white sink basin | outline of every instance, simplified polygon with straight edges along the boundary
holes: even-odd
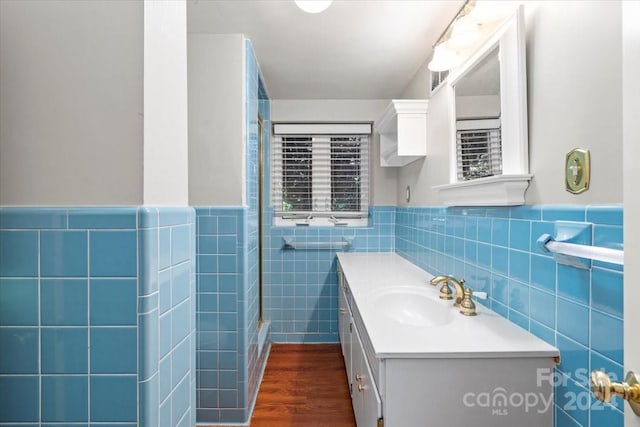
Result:
[[[425,289],[410,287],[390,287],[373,293],[370,297],[371,307],[377,312],[384,316],[388,319],[402,324],[423,327],[430,327],[443,325],[453,321],[453,315],[458,312],[453,308],[451,303],[447,303],[437,298],[432,289]]]

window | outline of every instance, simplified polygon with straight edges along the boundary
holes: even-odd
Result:
[[[282,211],[293,211],[308,212],[312,211],[311,200],[313,178],[312,173],[312,138],[308,137],[283,137],[281,141],[282,181]]]
[[[371,124],[274,124],[274,140],[272,152],[272,199],[277,225],[366,225],[368,213],[368,197],[369,143],[371,131]]]
[[[457,176],[458,180],[470,180],[502,174],[501,136],[499,119],[491,119],[487,120],[461,120],[457,122],[457,139],[456,143],[457,165]]]
[[[431,79],[430,90],[431,88],[431,94],[434,94],[438,88],[442,85],[446,79],[449,73],[449,69],[444,71],[430,71]]]

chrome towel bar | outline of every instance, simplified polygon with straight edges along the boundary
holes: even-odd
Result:
[[[576,258],[583,258],[610,263],[624,265],[624,250],[593,246],[573,243],[559,242],[555,241],[549,234],[543,234],[537,241],[540,248],[544,251]]]
[[[291,239],[283,239],[283,244],[282,249],[307,250],[346,250],[352,245],[352,241],[346,238],[342,238],[342,240],[338,241],[328,241],[324,242],[320,241],[298,241]]]

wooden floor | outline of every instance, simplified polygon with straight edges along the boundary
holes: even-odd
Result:
[[[270,353],[250,425],[252,427],[306,427],[311,426],[356,427],[346,377],[344,364],[339,344],[272,344]]]

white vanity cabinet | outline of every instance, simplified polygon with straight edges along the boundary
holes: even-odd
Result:
[[[358,427],[376,427],[382,425],[382,403],[368,363],[362,340],[354,324],[348,296],[349,290],[343,274],[339,269],[339,330],[340,342],[345,363],[347,378],[349,385],[354,413]]]
[[[347,372],[355,418],[358,427],[405,427],[409,426],[442,427],[472,425],[499,427],[527,426],[532,427],[547,427],[553,424],[553,374],[559,352],[553,347],[484,307],[478,306],[478,316],[470,317],[459,314],[449,301],[442,301],[437,296],[438,289],[428,285],[431,275],[393,253],[379,254],[339,253],[339,334]],[[425,290],[433,293],[433,304],[442,304],[441,309],[452,315],[433,319],[441,321],[437,326],[409,324],[417,317],[395,319],[388,315],[398,309],[411,315],[418,290],[424,295]],[[400,306],[393,301],[399,292],[409,296]],[[438,311],[438,306],[430,305],[431,309]]]
[[[344,359],[348,383],[350,386],[350,390],[352,393],[352,339],[351,335],[352,327],[352,314],[348,303],[347,296],[348,289],[345,282],[342,272],[339,269],[338,273],[339,281],[339,307],[338,328],[342,354]]]
[[[357,425],[359,427],[374,427],[382,425],[382,403],[368,362],[365,353],[363,344],[357,329],[355,327],[351,336],[352,342],[352,402]]]

